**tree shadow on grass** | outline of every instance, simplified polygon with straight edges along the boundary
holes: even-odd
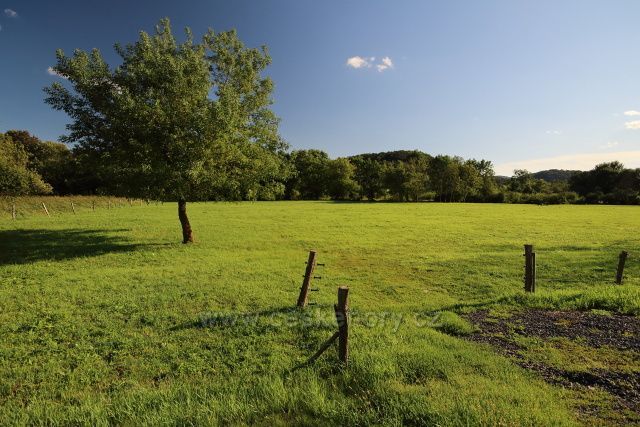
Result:
[[[33,230],[0,230],[0,265],[13,264],[24,264],[48,260],[57,261],[83,257],[92,257],[112,253],[129,252],[154,245],[136,244],[128,242],[121,234],[130,230],[122,229],[98,230],[76,229],[63,229],[59,230],[41,229]]]

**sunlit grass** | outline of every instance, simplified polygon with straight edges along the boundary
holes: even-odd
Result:
[[[38,423],[145,424],[222,423],[384,424],[507,425],[573,424],[576,418],[563,391],[548,385],[484,347],[437,331],[430,317],[439,310],[460,311],[496,305],[599,309],[639,314],[640,255],[640,212],[637,207],[591,206],[554,206],[293,202],[255,203],[200,203],[187,206],[197,243],[182,246],[176,205],[148,205],[53,215],[50,219],[38,213],[0,223],[0,424]],[[335,330],[333,309],[338,285],[349,285],[353,318],[350,367],[338,368],[334,351],[330,349],[314,366],[298,368]],[[293,311],[308,249],[319,251],[318,291],[310,295],[315,304],[305,313]],[[538,296],[522,296],[523,249],[525,242],[535,244],[538,263]],[[630,252],[624,286],[613,285],[618,254],[622,249]],[[466,333],[467,326],[450,313],[452,325]]]

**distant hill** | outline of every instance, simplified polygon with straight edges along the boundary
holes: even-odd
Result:
[[[406,162],[413,158],[424,156],[430,158],[431,156],[418,150],[396,150],[396,151],[373,153],[365,153],[349,157],[349,158],[353,158],[358,157],[366,159],[371,159],[379,162],[388,161],[388,162],[399,161]]]
[[[572,170],[550,169],[533,173],[532,175],[537,179],[541,179],[549,182],[568,181],[571,176],[580,171]]]
[[[568,181],[571,176],[576,173],[581,171],[573,170],[550,169],[532,173],[532,176],[537,179],[541,179],[550,182]],[[501,176],[499,175],[495,177],[497,184],[503,184],[509,181],[512,178],[509,176]]]

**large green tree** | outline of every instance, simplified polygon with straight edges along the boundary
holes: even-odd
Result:
[[[354,179],[355,171],[355,166],[346,158],[338,158],[328,162],[326,175],[327,183],[327,191],[330,197],[335,200],[345,200],[358,198],[358,194],[360,191],[360,187]]]
[[[62,142],[75,143],[79,152],[94,163],[97,172],[115,194],[177,202],[184,243],[193,242],[193,236],[186,209],[187,201],[219,199],[252,199],[282,193],[287,171],[283,156],[287,146],[278,134],[278,119],[270,109],[273,83],[261,73],[272,62],[266,48],[246,48],[234,31],[216,33],[210,29],[199,43],[194,41],[191,31],[187,28],[185,42],[178,43],[172,33],[168,19],[159,22],[154,35],[140,32],[139,40],[129,46],[114,46],[123,63],[114,69],[107,65],[97,48],[90,52],[76,50],[71,57],[58,50],[54,71],[69,83],[58,82],[45,89],[47,102],[56,109],[64,111],[73,119]]]
[[[374,201],[384,190],[383,186],[384,170],[383,163],[369,157],[361,156],[354,156],[351,160],[356,167],[355,179],[361,188],[362,197],[367,197],[369,201]]]
[[[308,150],[297,150],[292,152],[290,156],[290,161],[297,173],[288,183],[288,197],[292,199],[319,199],[327,195],[329,165],[331,161],[327,153],[321,150],[310,149]]]

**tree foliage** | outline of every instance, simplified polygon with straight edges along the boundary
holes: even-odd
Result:
[[[11,137],[14,143],[25,151],[27,155],[27,168],[39,174],[45,182],[51,185],[53,191],[57,194],[68,194],[72,192],[76,192],[76,188],[71,187],[76,169],[74,163],[72,153],[65,144],[48,141],[43,141],[24,130],[10,130],[6,134]]]
[[[287,184],[287,195],[289,199],[319,199],[325,196],[328,190],[327,181],[330,160],[328,154],[323,151],[310,149],[312,150],[297,150],[292,152],[290,156],[290,161],[296,173]]]
[[[640,168],[634,169],[626,169],[622,163],[616,162],[603,163],[596,166],[590,171],[580,172],[574,173],[568,182],[572,190],[583,196],[585,201],[589,203],[640,204]]]
[[[256,198],[261,194],[277,195],[283,191],[282,178],[287,171],[282,154],[287,147],[278,134],[278,120],[270,109],[272,81],[260,75],[271,60],[266,49],[245,48],[235,31],[216,33],[211,29],[198,44],[187,28],[185,41],[179,44],[171,32],[169,20],[163,19],[152,36],[142,31],[137,42],[128,46],[115,45],[123,63],[112,70],[97,49],[90,52],[76,50],[71,57],[58,50],[55,71],[68,79],[70,88],[60,82],[46,89],[46,101],[56,109],[64,111],[73,119],[62,141],[77,144],[77,150],[95,169],[111,192],[116,194],[164,200],[196,200]]]
[[[47,194],[51,193],[51,186],[43,181],[38,173],[28,168],[29,157],[26,151],[20,145],[16,144],[10,136],[5,134],[0,133],[0,194],[13,196],[28,195]]]
[[[186,212],[186,201],[202,200],[274,198],[284,191],[283,180],[289,172],[283,158],[287,146],[278,134],[278,119],[270,109],[273,83],[261,74],[271,61],[267,49],[246,48],[234,31],[216,33],[210,29],[198,44],[190,30],[186,29],[186,40],[180,44],[173,35],[167,18],[157,24],[155,34],[140,33],[138,41],[127,46],[115,45],[122,64],[111,69],[97,49],[87,52],[77,49],[71,57],[58,50],[55,73],[66,78],[70,87],[58,81],[46,89],[46,101],[54,108],[65,112],[73,119],[62,141],[77,144],[78,155],[93,166],[99,178],[112,194],[178,202],[185,243],[193,240]]]

